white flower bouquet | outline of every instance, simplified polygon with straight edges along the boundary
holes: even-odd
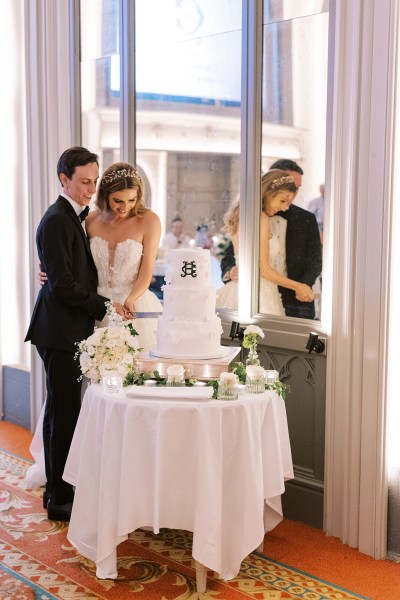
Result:
[[[81,372],[94,383],[98,383],[105,376],[121,376],[125,386],[135,373],[136,359],[141,349],[139,346],[138,335],[131,322],[122,320],[115,312],[111,304],[106,302],[109,318],[109,323],[107,327],[96,328],[93,334],[85,340],[77,343],[78,349],[75,356],[79,360]]]
[[[264,338],[264,333],[260,327],[253,325],[249,325],[244,331],[244,336],[242,345],[246,348],[251,348],[256,346],[258,342],[258,338]]]

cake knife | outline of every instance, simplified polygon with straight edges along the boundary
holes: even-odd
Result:
[[[132,319],[151,318],[157,318],[163,313],[161,312],[136,312],[132,313]]]

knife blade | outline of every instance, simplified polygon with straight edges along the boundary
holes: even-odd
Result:
[[[163,313],[161,312],[136,312],[132,313],[132,319],[151,318],[157,318]]]

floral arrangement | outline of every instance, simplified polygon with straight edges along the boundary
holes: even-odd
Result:
[[[265,383],[265,390],[275,390],[278,395],[282,397],[283,400],[285,400],[287,394],[290,390],[289,386],[278,379],[270,383]],[[238,379],[240,383],[244,384],[246,383],[247,369],[250,367],[245,365],[241,362],[236,362],[231,366],[231,371],[236,374]]]
[[[107,301],[106,305],[109,322],[107,327],[96,328],[92,335],[77,344],[78,348],[74,358],[79,359],[81,372],[94,383],[98,383],[104,375],[121,376],[123,380],[123,385],[129,385],[132,378],[136,373],[136,359],[141,349],[139,345],[138,334],[134,328],[131,321],[124,321],[116,312],[111,303]]]
[[[106,303],[109,324],[105,327],[96,328],[92,335],[77,344],[78,348],[74,358],[79,359],[81,372],[94,383],[100,382],[101,378],[106,375],[122,377],[124,386],[133,385],[144,385],[147,380],[154,379],[156,386],[165,386],[170,382],[180,382],[184,385],[191,386],[196,384],[197,378],[184,378],[185,368],[180,364],[169,365],[167,378],[161,377],[158,371],[151,373],[144,372],[139,373],[136,368],[136,360],[141,349],[139,345],[138,334],[134,328],[131,321],[124,321],[116,312],[111,303]],[[230,366],[229,372],[220,375],[226,384],[246,383],[246,369],[250,369],[249,374],[257,375],[261,367],[245,365],[239,361]],[[257,339],[265,337],[263,332],[258,326],[250,325],[244,330],[243,348],[254,348],[257,344]],[[286,397],[287,385],[277,379],[270,383],[265,383],[265,389],[274,389],[284,400]],[[206,381],[206,385],[213,387],[214,391],[213,397],[217,399],[218,385],[218,379]]]
[[[258,338],[265,338],[264,334],[260,327],[253,325],[248,325],[242,334],[244,335],[242,344],[244,348],[250,349],[256,347],[258,342]]]
[[[185,380],[184,373],[185,375],[185,370],[183,366],[179,364],[173,364],[167,367],[167,383],[173,385],[181,384],[185,385]]]

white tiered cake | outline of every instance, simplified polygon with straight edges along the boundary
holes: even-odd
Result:
[[[164,310],[158,321],[157,338],[157,347],[150,352],[157,356],[168,358],[208,359],[223,357],[227,349],[221,345],[221,335],[222,331],[221,320],[215,313],[216,297],[216,289],[210,286],[210,250],[199,248],[183,248],[170,251],[170,268],[165,278],[166,284],[163,289],[164,293]]]

